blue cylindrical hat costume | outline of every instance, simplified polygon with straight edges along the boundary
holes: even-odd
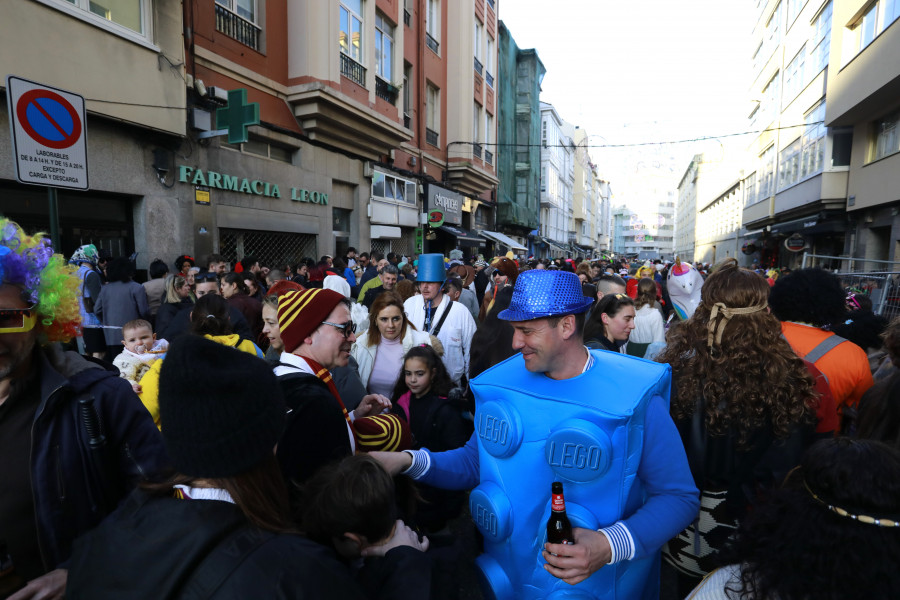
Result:
[[[443,283],[446,278],[446,272],[443,255],[437,253],[421,254],[418,259],[418,268],[416,278],[416,282],[436,282]]]
[[[626,561],[604,567],[574,587],[544,571],[541,551],[546,540],[546,524],[550,514],[550,491],[552,481],[564,482],[567,513],[574,526],[594,529],[609,526],[635,511],[645,500],[644,488],[637,476],[644,439],[644,416],[651,398],[662,397],[668,403],[670,376],[669,366],[604,351],[592,351],[593,366],[580,376],[558,381],[528,370],[520,353],[484,372],[471,383],[477,401],[475,422],[480,468],[480,483],[470,495],[470,511],[485,540],[485,552],[477,560],[486,597],[502,600],[550,598],[620,599],[653,598],[658,592],[659,552],[642,559]],[[524,272],[517,282],[510,307],[498,315],[503,319],[517,321],[585,312],[592,302],[582,295],[579,279],[571,273],[545,270]]]

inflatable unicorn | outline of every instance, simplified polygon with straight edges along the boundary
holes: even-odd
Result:
[[[703,279],[699,272],[689,263],[683,263],[677,257],[675,263],[671,268],[667,277],[668,292],[676,315],[681,320],[687,320],[692,316],[701,299],[701,290],[703,283]]]

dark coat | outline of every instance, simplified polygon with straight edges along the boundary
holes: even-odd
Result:
[[[249,338],[257,344],[263,328],[262,313],[262,305],[260,301],[245,294],[241,293],[236,293],[227,299],[228,303],[242,313],[246,320],[253,335]]]
[[[57,345],[50,345],[40,355],[40,374],[41,398],[32,429],[32,488],[40,548],[45,568],[50,571],[69,558],[73,540],[98,524],[141,479],[155,475],[165,469],[168,459],[160,432],[127,381],[119,377],[117,369],[109,365],[109,370],[72,352],[62,352]],[[91,449],[85,424],[79,412],[79,399],[91,397],[106,439],[105,448],[101,453]]]
[[[284,433],[278,443],[276,455],[286,477],[297,482],[303,482],[324,465],[351,455],[352,451],[346,420],[337,401],[323,382],[313,375],[299,371],[279,376],[278,380],[289,412]]]
[[[178,311],[169,321],[165,327],[156,327],[157,337],[171,342],[182,335],[189,333],[190,327],[190,314],[194,305],[193,303],[189,302],[184,305],[177,304],[167,306],[172,306],[181,307]],[[253,334],[246,320],[241,312],[236,308],[229,305],[229,315],[233,333],[240,335],[242,338],[255,341]],[[161,306],[160,311],[164,308]]]
[[[162,302],[158,308],[155,323],[155,330],[158,339],[163,339],[172,340],[166,334],[176,317],[179,313],[186,310],[186,314],[189,314],[194,305],[193,301],[188,297],[183,299],[179,303]]]
[[[179,500],[172,497],[152,497],[142,491],[138,491],[105,523],[77,542],[69,572],[66,597],[73,600],[84,599],[96,600],[128,598],[132,600],[160,600],[180,598],[207,598],[221,600],[257,598],[276,599],[364,599],[365,595],[344,566],[336,560],[330,550],[300,536],[267,532],[251,528],[239,508],[229,502],[205,500]],[[198,580],[191,579],[210,554],[226,566],[215,570],[217,585],[210,586],[205,594],[198,591]],[[227,536],[240,530],[246,531],[248,542],[229,546],[240,552],[240,558],[220,558],[225,552],[212,553]]]
[[[371,309],[371,307],[378,295],[385,291],[383,285],[375,287],[366,291],[362,303],[367,309]]]

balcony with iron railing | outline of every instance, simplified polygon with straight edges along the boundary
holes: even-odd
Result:
[[[399,92],[399,88],[376,76],[376,96],[391,104],[395,104]]]
[[[488,86],[492,88],[494,87],[494,79],[493,75],[489,72],[485,70],[485,79]]]
[[[477,57],[475,57],[474,60],[474,68],[476,72],[480,75],[484,74],[483,73],[483,66],[481,62],[479,61]]]
[[[438,53],[439,51],[439,43],[430,33],[426,33],[426,43],[427,47],[431,49],[433,52]]]
[[[228,9],[215,3],[216,30],[259,52],[260,46],[260,36],[262,29],[250,21],[240,16]]]
[[[487,0],[488,4],[489,5],[491,9],[495,9],[495,1],[493,0]]]
[[[410,27],[411,27],[411,14],[408,10],[404,9],[404,22],[405,26]]]
[[[365,73],[366,69],[360,64],[347,55],[342,52],[340,55],[340,67],[341,75],[346,77],[361,86],[365,87]]]
[[[480,144],[475,143],[472,145],[473,149],[473,157],[480,159],[482,158],[482,145]]]
[[[493,165],[493,157],[494,157],[493,153],[485,149],[484,154],[484,162],[489,165]]]
[[[411,129],[411,117],[408,113],[404,113],[404,127],[408,129]]]
[[[439,147],[439,133],[429,128],[426,128],[426,142],[432,146]]]

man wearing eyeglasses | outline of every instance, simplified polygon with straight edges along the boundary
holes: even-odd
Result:
[[[377,414],[390,407],[391,403],[387,397],[377,394],[365,395],[353,411],[347,411],[332,377],[332,369],[348,365],[351,346],[356,340],[355,327],[351,319],[349,300],[334,290],[314,288],[302,291],[290,291],[279,297],[277,313],[284,350],[274,371],[279,380],[289,412],[287,425],[278,446],[277,457],[286,476],[297,482],[305,481],[321,466],[355,453],[356,446],[352,423],[357,418]]]
[[[4,544],[3,569],[8,560],[29,584],[12,598],[62,598],[67,581],[67,563],[74,539],[100,523],[141,478],[157,474],[167,461],[163,442],[150,416],[117,370],[62,350],[57,342],[72,338],[80,321],[77,295],[69,286],[75,274],[59,255],[53,256],[48,240],[40,236],[28,237],[16,224],[0,218],[3,241],[0,245],[0,490],[0,537]]]

